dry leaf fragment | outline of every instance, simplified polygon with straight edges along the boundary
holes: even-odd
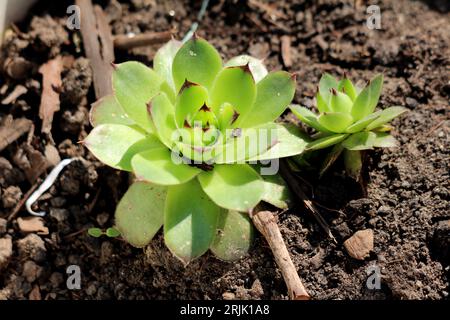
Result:
[[[36,232],[36,233],[41,235],[45,235],[49,234],[49,230],[44,224],[44,220],[40,217],[24,217],[26,218],[19,217],[17,220],[18,226],[21,231],[25,233],[29,233]]]
[[[41,97],[41,101],[39,109],[39,116],[42,120],[42,132],[49,134],[51,130],[54,113],[60,109],[60,101],[58,89],[62,86],[61,74],[63,67],[63,60],[60,55],[44,64],[39,68],[39,72],[43,75],[43,88]]]

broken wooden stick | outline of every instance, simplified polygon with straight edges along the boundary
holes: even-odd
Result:
[[[20,211],[21,209],[24,205],[27,200],[30,196],[35,190],[38,186],[39,185],[39,181],[35,182],[23,197],[16,205],[10,213],[7,219],[8,222],[12,221],[17,215]]]
[[[251,217],[255,226],[261,234],[265,237],[273,253],[276,262],[282,274],[287,287],[290,299],[295,300],[309,300],[310,297],[302,283],[302,282],[292,261],[283,239],[276,220],[276,216],[270,211],[261,211],[251,214]]]
[[[125,50],[145,46],[164,43],[172,39],[172,31],[164,31],[162,32],[148,32],[140,34],[132,34],[116,35],[113,39],[115,48]]]
[[[281,56],[284,64],[287,68],[292,66],[293,63],[291,53],[291,40],[290,36],[286,35],[285,35],[281,37]]]
[[[76,0],[76,5],[80,6],[81,15],[80,19],[81,33],[86,56],[90,61],[93,74],[94,88],[97,99],[112,93],[112,68],[111,63],[114,62],[114,47],[110,27],[103,11],[99,5],[93,6],[91,0]]]
[[[328,236],[333,242],[337,243],[337,242],[330,229],[327,223],[317,209],[312,201],[308,198],[296,179],[293,175],[284,159],[280,159],[280,174],[285,180],[288,186],[296,197],[301,200],[304,205],[308,210],[308,211],[316,220]]]

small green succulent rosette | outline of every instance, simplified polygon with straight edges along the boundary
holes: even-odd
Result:
[[[308,144],[307,150],[312,151],[333,146],[321,169],[322,175],[339,156],[344,151],[344,161],[348,174],[358,180],[362,166],[361,151],[378,147],[396,147],[397,141],[388,133],[391,128],[387,123],[407,110],[406,108],[399,106],[390,107],[383,110],[375,111],[382,90],[383,78],[381,74],[376,76],[363,88],[358,88],[346,76],[339,81],[331,75],[326,73],[321,77],[316,98],[317,107],[319,114],[317,115],[307,108],[297,105],[290,105],[291,111],[304,123],[317,131],[316,138]]]
[[[94,128],[83,143],[102,162],[114,168],[132,172],[136,179],[119,203],[115,215],[117,229],[130,244],[141,247],[149,243],[159,229],[164,226],[165,243],[174,255],[186,263],[210,250],[220,259],[233,260],[240,258],[249,249],[253,235],[253,227],[248,214],[259,202],[264,201],[281,208],[287,207],[288,192],[279,176],[262,177],[253,163],[286,157],[301,153],[307,144],[296,127],[279,124],[274,122],[285,110],[293,98],[296,85],[294,77],[285,71],[268,73],[261,61],[249,56],[240,56],[232,59],[223,65],[219,52],[204,39],[196,37],[183,44],[173,39],[160,49],[155,56],[153,69],[137,62],[127,62],[115,65],[113,76],[114,95],[103,97],[92,106],[90,118]]]

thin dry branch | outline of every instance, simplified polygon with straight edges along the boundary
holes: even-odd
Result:
[[[290,256],[285,244],[278,226],[276,217],[271,211],[260,211],[252,214],[251,217],[255,226],[266,239],[272,251],[275,260],[282,274],[287,287],[290,299],[295,300],[309,300],[310,297],[305,288],[290,257]]]
[[[292,61],[291,48],[291,37],[287,35],[285,35],[281,37],[281,54],[283,62],[286,68],[287,67],[291,67],[293,63]]]
[[[164,31],[162,32],[148,32],[140,34],[134,35],[117,35],[113,37],[114,43],[114,47],[118,49],[132,49],[132,48],[164,43],[172,39],[172,31]]]
[[[112,84],[111,82],[112,68],[111,64],[114,60],[114,47],[110,27],[102,9],[97,5],[93,7],[91,0],[76,0],[76,4],[80,7],[81,13],[80,21],[81,25],[81,33],[85,51],[87,57],[90,61],[93,72],[93,78],[95,92],[97,99],[112,93]]]

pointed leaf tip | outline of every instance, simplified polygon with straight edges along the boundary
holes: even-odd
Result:
[[[181,93],[185,90],[193,86],[199,86],[199,84],[195,83],[190,81],[186,78],[181,87],[179,91],[179,93]]]
[[[294,72],[293,74],[292,72],[290,77],[292,81],[296,82],[297,80],[297,78],[298,74]]]

